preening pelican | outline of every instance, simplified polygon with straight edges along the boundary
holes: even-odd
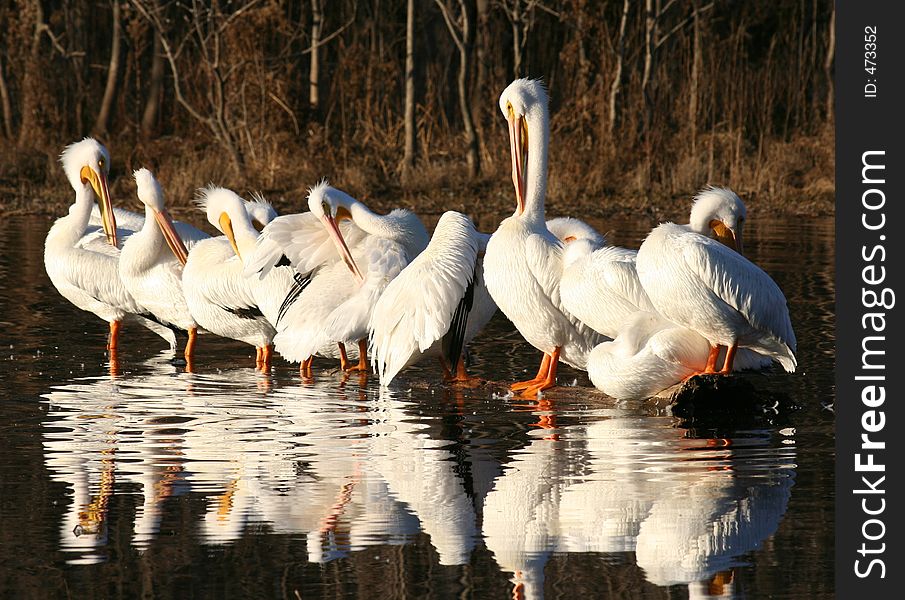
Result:
[[[584,222],[571,218],[559,218],[548,221],[548,229],[565,244],[563,255],[563,272],[560,282],[560,294],[562,306],[572,315],[599,333],[610,338],[615,338],[620,332],[626,319],[638,311],[655,311],[642,287],[635,268],[636,251],[614,246],[605,246],[605,238]]]
[[[56,220],[46,237],[44,258],[46,270],[51,281],[62,295],[80,309],[91,312],[109,322],[110,331],[108,349],[116,351],[121,322],[126,319],[136,321],[163,337],[174,349],[175,337],[169,329],[146,318],[147,311],[129,294],[119,276],[117,265],[120,253],[115,219],[110,200],[107,184],[110,158],[107,149],[93,138],[86,138],[67,147],[60,156],[64,171],[75,193],[75,200],[67,215]],[[86,232],[91,211],[97,197],[100,209],[103,237]]]
[[[778,361],[786,371],[793,372],[797,364],[794,354],[796,343],[784,295],[769,275],[741,255],[743,226],[746,215],[745,206],[735,193],[728,189],[711,187],[701,192],[695,199],[688,225],[664,223],[652,230],[640,247],[637,258],[637,271],[643,287],[658,313],[678,325],[695,331],[708,341],[710,347],[704,373],[716,372],[721,345],[727,348],[722,368],[718,372],[725,374],[732,371],[738,347],[748,348]],[[712,232],[717,239],[707,237]]]
[[[190,313],[182,288],[182,271],[188,257],[188,250],[176,230],[164,202],[163,192],[158,182],[148,169],[138,169],[133,174],[137,187],[137,195],[146,208],[142,228],[131,235],[123,245],[119,261],[119,273],[126,288],[132,296],[162,324],[186,332],[188,338],[184,353],[187,360],[191,360],[198,326]]]
[[[484,284],[482,255],[489,237],[476,231],[470,219],[461,213],[449,211],[441,216],[428,246],[390,282],[374,306],[370,321],[370,347],[373,366],[384,386],[388,386],[401,369],[418,361],[425,354],[435,354],[442,359],[448,372],[459,370],[458,378],[466,379],[462,354],[464,348],[492,317],[496,307]]]
[[[405,209],[395,209],[383,216],[371,211],[361,202],[323,181],[312,189],[308,199],[309,209],[323,224],[333,238],[343,258],[361,278],[361,285],[348,299],[333,310],[325,323],[325,333],[331,341],[342,344],[359,343],[359,364],[352,369],[363,371],[368,369],[366,360],[368,328],[372,309],[390,281],[398,275],[428,244],[429,236],[424,226],[415,214]],[[343,248],[345,242],[337,223],[338,219],[348,219],[366,234],[347,256]],[[359,271],[359,264],[365,271]]]
[[[265,228],[254,257],[246,270],[248,274],[260,271],[263,276],[272,266],[289,262],[297,272],[292,305],[293,315],[286,314],[287,326],[275,340],[282,355],[302,361],[302,372],[310,371],[310,359],[315,353],[324,352],[332,342],[339,349],[343,369],[365,371],[368,367],[366,358],[368,325],[372,308],[388,283],[427,245],[429,235],[417,216],[407,210],[397,209],[386,215],[375,214],[362,203],[323,181],[310,190],[308,199],[309,213],[279,218]],[[358,343],[359,363],[350,366],[344,346],[350,343]],[[327,290],[326,295],[314,294],[313,290]],[[327,288],[328,277],[332,278],[331,287]]]
[[[703,371],[707,362],[710,348],[707,340],[694,331],[675,324],[652,312],[639,311],[626,319],[618,336],[611,341],[603,342],[593,349],[588,360],[588,374],[594,386],[613,398],[623,400],[637,400],[651,397],[693,375]],[[747,349],[739,349],[733,365],[733,371],[764,368],[771,363],[770,359]]]
[[[199,241],[191,251],[183,272],[183,288],[190,312],[198,325],[215,334],[245,342],[257,348],[257,367],[263,370],[269,369],[275,330],[265,315],[269,312],[274,319],[291,282],[291,275],[283,269],[277,269],[261,282],[244,277],[242,257],[252,254],[258,233],[252,225],[242,199],[233,192],[224,188],[210,187],[200,191],[198,203],[205,211],[208,221],[225,236]]]
[[[560,300],[559,284],[562,274],[562,243],[548,230],[544,220],[549,122],[546,92],[540,82],[520,78],[511,83],[502,94],[499,101],[500,109],[508,122],[512,157],[512,176],[516,194],[517,206],[514,214],[503,221],[488,243],[484,262],[487,287],[498,306],[530,344],[545,354],[536,378],[512,386],[512,390],[523,390],[527,397],[554,386],[559,359],[575,367],[584,369],[591,349],[604,338],[566,311]]]

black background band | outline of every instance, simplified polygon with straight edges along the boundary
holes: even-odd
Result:
[[[835,78],[836,92],[836,273],[837,296],[836,415],[836,581],[838,598],[902,598],[905,573],[902,494],[892,491],[905,489],[905,418],[902,399],[905,370],[898,302],[905,302],[905,289],[901,284],[905,270],[905,239],[900,232],[905,219],[903,212],[903,121],[905,117],[905,97],[902,93],[905,70],[905,12],[900,2],[852,1],[837,2]],[[879,296],[885,288],[901,293],[894,308],[864,306],[884,299]],[[885,465],[885,471],[855,472],[855,461],[858,453],[862,463],[872,462]],[[862,434],[867,434],[869,442],[885,442],[885,449],[862,449]],[[878,386],[866,392],[868,403],[877,404],[882,386],[886,398],[879,406],[869,407],[861,400],[866,386]],[[862,172],[864,152],[880,152],[866,157],[871,164],[886,166]],[[865,283],[864,278],[875,282],[883,272],[879,267],[885,267],[885,279],[879,283]],[[877,64],[874,73],[868,72],[865,59]],[[855,379],[859,376],[877,377],[875,381]],[[878,368],[864,368],[863,360]],[[865,350],[886,352],[865,355]],[[884,296],[888,306],[891,295]]]

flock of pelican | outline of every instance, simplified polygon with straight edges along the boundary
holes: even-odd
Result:
[[[109,349],[113,358],[122,321],[140,322],[176,348],[176,336],[186,337],[184,355],[190,367],[198,332],[209,332],[255,346],[257,369],[270,370],[274,351],[300,366],[302,376],[310,376],[314,356],[339,359],[343,370],[376,371],[382,385],[389,385],[401,370],[428,355],[438,358],[449,381],[469,381],[462,354],[498,308],[543,356],[536,377],[510,386],[528,398],[555,386],[559,361],[587,371],[595,387],[620,400],[646,398],[696,374],[765,367],[776,361],[789,373],[796,368],[796,343],[784,295],[768,274],[741,255],[746,207],[729,188],[708,187],[696,196],[687,226],[664,222],[653,229],[637,250],[614,247],[585,222],[569,218],[545,219],[549,120],[547,92],[539,81],[518,79],[503,91],[498,104],[508,123],[516,209],[491,236],[477,231],[468,216],[455,212],[443,213],[431,237],[415,213],[399,208],[383,216],[324,181],[309,189],[307,213],[279,216],[261,196],[247,202],[228,189],[210,186],[199,191],[197,204],[220,235],[213,237],[190,225],[174,221],[167,212],[161,186],[146,168],[133,173],[145,216],[113,208],[107,184],[110,160],[107,149],[91,137],[66,147],[60,159],[76,197],[68,215],[56,220],[45,241],[45,265],[51,281],[67,300],[109,322]]]

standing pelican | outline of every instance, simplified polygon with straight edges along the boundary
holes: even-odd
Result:
[[[245,273],[261,272],[262,276],[275,265],[289,262],[297,271],[295,291],[286,300],[293,300],[281,320],[288,324],[275,340],[281,354],[302,362],[302,373],[310,372],[311,357],[316,353],[323,353],[331,344],[339,350],[342,369],[366,371],[368,325],[372,308],[388,284],[428,243],[427,231],[415,214],[403,209],[396,209],[385,215],[375,214],[362,203],[323,181],[309,190],[308,203],[310,212],[278,218],[265,229]],[[348,343],[357,344],[359,361],[354,365],[350,364],[345,348]],[[344,267],[353,273],[343,272]]]
[[[245,342],[257,348],[256,365],[262,370],[269,369],[272,353],[271,344],[275,331],[265,315],[269,313],[275,318],[291,282],[291,275],[278,268],[263,281],[254,281],[243,276],[244,265],[242,257],[252,254],[258,234],[252,225],[242,199],[230,190],[211,186],[201,191],[198,203],[205,211],[208,221],[225,236],[199,241],[190,253],[182,277],[185,298],[192,316],[197,324],[215,334]]]
[[[184,352],[186,360],[191,360],[197,332],[197,325],[188,308],[182,288],[182,271],[188,257],[188,250],[176,230],[164,202],[163,192],[158,182],[148,169],[138,169],[133,174],[137,187],[137,195],[145,207],[145,216],[141,229],[131,235],[124,244],[119,261],[119,273],[126,288],[139,303],[163,324],[187,333],[188,337]]]
[[[499,101],[500,109],[508,122],[512,157],[512,176],[516,194],[517,206],[514,214],[503,221],[488,243],[484,263],[487,288],[498,306],[530,344],[545,353],[536,378],[512,385],[512,390],[523,390],[528,397],[555,385],[557,367],[560,360],[578,368],[585,368],[588,352],[604,338],[565,310],[560,300],[559,284],[562,274],[562,243],[548,230],[544,220],[549,123],[546,92],[540,82],[520,78],[510,84],[502,94]]]
[[[390,282],[374,306],[370,321],[370,347],[373,365],[382,385],[387,386],[401,369],[416,362],[426,353],[438,354],[447,372],[458,370],[457,380],[466,380],[462,350],[492,317],[497,308],[483,282],[483,255],[489,236],[476,231],[470,219],[463,214],[450,211],[441,216],[428,246]]]
[[[108,350],[115,351],[118,346],[118,336],[122,320],[135,320],[164,338],[174,348],[176,338],[170,330],[146,318],[147,312],[128,292],[119,276],[117,262],[119,258],[118,233],[107,185],[110,158],[107,149],[93,138],[87,138],[67,146],[61,156],[61,161],[68,180],[76,195],[68,215],[57,219],[48,233],[45,243],[44,263],[50,280],[61,294],[78,308],[91,312],[109,323]],[[103,238],[86,233],[90,216],[96,198],[100,209]]]
[[[743,226],[746,215],[745,205],[730,189],[709,187],[695,197],[688,226],[665,222],[652,230],[640,247],[637,258],[637,270],[641,282],[655,309],[666,319],[696,332],[708,341],[710,349],[704,372],[728,374],[732,369],[738,347],[749,348],[779,362],[786,371],[793,372],[797,363],[794,354],[796,343],[784,295],[769,275],[741,255]],[[716,371],[721,346],[727,348],[722,368]],[[717,239],[707,237],[712,232]]]
[[[637,252],[620,247],[606,246],[604,237],[584,222],[571,218],[557,218],[547,222],[548,229],[564,243],[563,260],[563,272],[560,282],[560,294],[563,307],[571,314],[602,335],[614,338],[622,331],[625,320],[638,311],[655,311],[638,278],[635,265]]]
[[[390,281],[396,277],[428,244],[429,236],[423,224],[413,212],[403,209],[395,209],[383,216],[371,211],[361,202],[323,181],[312,189],[309,199],[309,209],[322,223],[336,242],[341,254],[346,254],[342,247],[346,244],[337,223],[337,219],[348,219],[367,235],[351,250],[351,256],[344,256],[344,260],[351,263],[352,271],[359,271],[358,263],[365,267],[359,288],[348,299],[333,310],[325,322],[327,338],[338,344],[359,343],[359,364],[351,369],[367,371],[367,347],[368,327],[372,309]]]

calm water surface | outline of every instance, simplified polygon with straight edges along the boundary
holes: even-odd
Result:
[[[717,422],[682,422],[654,403],[616,403],[593,391],[584,374],[562,368],[560,381],[575,385],[539,403],[509,398],[493,385],[471,390],[444,387],[432,365],[411,369],[390,392],[380,392],[375,379],[346,378],[322,362],[313,382],[301,380],[294,368],[278,360],[272,376],[255,374],[250,347],[208,337],[200,338],[195,373],[187,373],[154,335],[126,328],[118,372],[112,374],[104,352],[105,323],[68,305],[47,280],[41,260],[48,219],[11,219],[0,225],[0,373],[4,387],[0,416],[0,597],[143,598],[692,598],[817,598],[833,596],[833,220],[754,221],[747,229],[746,250],[785,290],[799,341],[799,373],[753,377],[759,392],[787,394],[802,409]],[[535,372],[539,357],[499,315],[472,348],[474,374],[500,382]],[[645,230],[619,221],[599,224],[613,242],[637,246]]]

